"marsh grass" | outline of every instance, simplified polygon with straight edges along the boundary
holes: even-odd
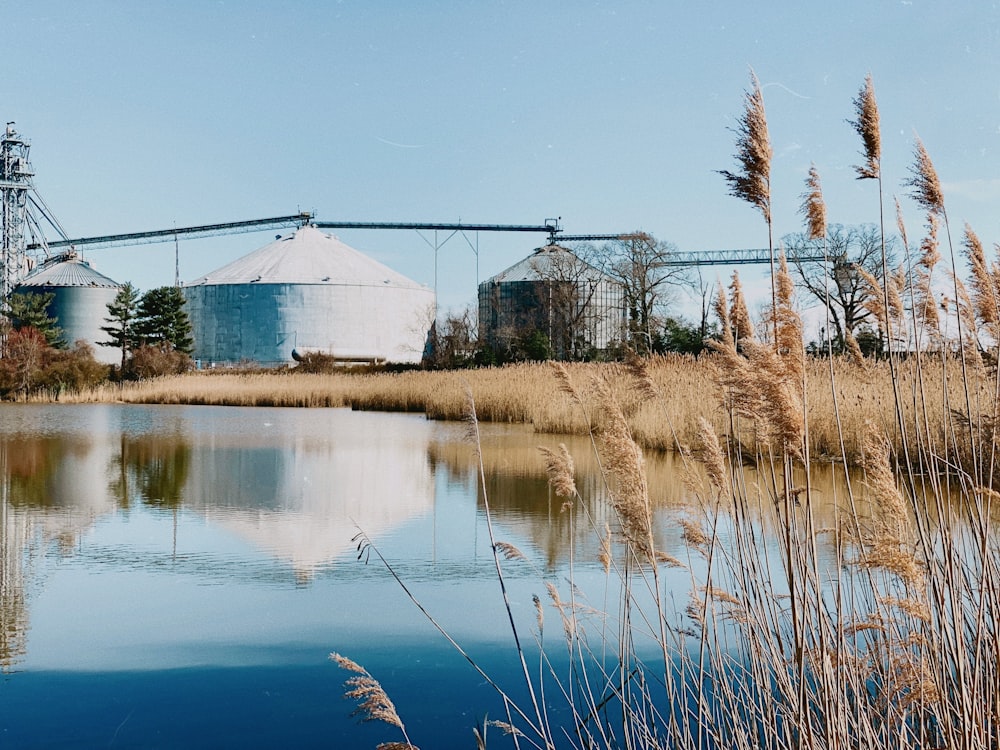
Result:
[[[457,372],[418,371],[390,374],[196,373],[123,384],[108,384],[80,392],[60,394],[60,403],[143,403],[291,407],[348,407],[358,409],[425,413],[431,419],[461,420],[467,411],[466,388],[474,393],[480,422],[526,423],[540,433],[588,435],[590,426],[576,403],[558,396],[559,382],[552,368],[540,363]],[[566,363],[563,367],[581,385],[598,376],[605,378],[618,398],[634,439],[644,450],[672,450],[697,444],[701,420],[707,420],[735,450],[751,459],[757,453],[757,437],[747,425],[732,424],[718,406],[718,372],[727,365],[720,356],[667,355],[650,359],[644,369],[656,395],[629,386],[630,366],[617,363],[595,364]],[[884,425],[895,454],[901,454],[901,435],[895,427],[895,394],[888,362],[869,360],[860,365],[848,357],[808,358],[803,362],[809,415],[810,454],[820,460],[844,454],[852,465],[858,465],[863,454],[863,429],[866,419]],[[947,404],[963,403],[965,396],[960,364],[954,357],[946,357],[932,368],[913,357],[897,361],[896,383],[903,397],[900,405],[908,432],[919,422],[935,425],[928,450],[944,451],[943,426],[952,418]],[[990,413],[996,401],[994,381],[979,375],[968,384],[984,412]],[[584,392],[586,412],[602,420],[595,393]],[[930,392],[947,395],[932,404],[924,395]]]
[[[714,356],[695,361],[667,357],[629,366],[553,366],[548,376],[526,367],[513,373],[534,428],[583,432],[585,456],[547,447],[536,457],[556,492],[565,497],[567,522],[593,536],[598,552],[587,562],[572,547],[565,577],[540,580],[561,629],[546,628],[543,597],[534,595],[534,645],[527,643],[504,584],[503,568],[526,557],[494,537],[486,477],[491,460],[477,429],[475,450],[498,582],[511,625],[512,649],[523,668],[523,699],[490,681],[505,704],[510,741],[517,748],[851,749],[994,750],[1000,746],[1000,545],[996,461],[999,372],[980,352],[996,345],[995,299],[1000,298],[1000,272],[985,262],[980,243],[967,228],[965,244],[974,272],[970,290],[959,281],[948,236],[954,306],[942,313],[931,274],[938,261],[938,219],[948,231],[940,184],[925,149],[918,142],[912,187],[916,201],[928,211],[928,237],[921,245],[919,272],[869,278],[872,314],[892,342],[909,326],[910,341],[920,342],[907,354],[890,344],[886,361],[860,364],[831,356],[808,360],[783,258],[774,268],[769,342],[756,340],[743,319],[738,279],[730,286],[731,304],[720,289],[714,304],[723,328]],[[673,448],[686,481],[675,511],[685,555],[665,556],[651,530],[652,499],[642,446]],[[743,175],[724,173],[734,194],[769,212],[759,148],[767,136],[756,77],[738,134]],[[877,110],[870,77],[855,102],[866,158],[857,176],[882,182]],[[814,467],[826,462],[863,471],[832,504],[824,503],[814,479]],[[595,607],[575,578],[588,563],[605,571],[605,607]],[[668,565],[686,571],[687,596],[672,598],[660,571]],[[473,416],[490,401],[489,389],[471,381]],[[594,466],[601,482],[596,490],[579,481],[580,467]],[[704,398],[711,381],[716,399]]]

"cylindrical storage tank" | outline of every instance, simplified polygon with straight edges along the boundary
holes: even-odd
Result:
[[[293,353],[319,352],[347,361],[382,361],[417,364],[422,358],[435,312],[434,290],[411,280],[314,227],[306,226],[184,286],[186,309],[191,320],[195,359],[205,364],[249,361],[268,366],[293,361]]]
[[[581,357],[592,351],[605,351],[623,341],[626,324],[623,287],[619,282],[580,258],[569,249],[556,245],[547,245],[537,249],[528,257],[480,284],[478,288],[480,338],[494,348],[509,348],[514,341],[534,332],[544,334],[556,357]]]
[[[107,305],[114,300],[120,289],[120,285],[92,268],[87,262],[72,253],[49,260],[24,279],[14,292],[21,294],[53,294],[54,296],[47,309],[49,316],[56,319],[56,324],[62,331],[62,339],[68,347],[81,340],[92,346],[95,359],[106,364],[113,364],[120,361],[121,353],[118,348],[101,346],[97,343],[109,337],[101,330],[109,314]]]

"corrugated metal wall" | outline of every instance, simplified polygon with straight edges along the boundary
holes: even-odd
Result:
[[[247,284],[194,285],[184,289],[195,342],[194,357],[202,363],[252,361],[262,364],[286,363],[292,361],[292,351],[318,350],[351,359],[378,359],[394,362],[415,363],[421,360],[434,311],[434,292],[425,288],[378,287],[340,284]]]
[[[99,341],[109,338],[101,329],[108,315],[107,305],[115,299],[118,289],[112,287],[25,285],[17,288],[16,293],[54,294],[55,296],[48,308],[48,314],[57,319],[57,324],[63,331],[63,338],[70,347],[78,340],[84,340],[93,347],[95,358],[100,362],[107,364],[121,363],[121,353],[119,349],[97,345]]]

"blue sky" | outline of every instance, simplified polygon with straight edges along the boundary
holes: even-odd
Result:
[[[893,194],[902,200],[911,241],[921,235],[924,219],[902,184],[913,161],[914,139],[921,137],[943,182],[953,237],[968,220],[988,247],[1000,241],[1000,5],[994,1],[846,0],[837,3],[428,1],[254,2],[174,0],[170,2],[34,1],[27,5],[0,0],[15,33],[5,34],[5,74],[0,84],[0,115],[31,141],[37,188],[72,237],[147,230],[315,211],[320,220],[537,223],[556,216],[569,234],[644,230],[687,251],[767,246],[766,227],[756,210],[730,196],[718,170],[734,168],[734,127],[752,67],[762,83],[773,149],[772,194],[776,236],[801,230],[800,199],[808,166],[814,162],[822,178],[830,223],[878,222],[876,185],[853,179],[862,144],[847,121],[866,73],[873,76],[882,122],[886,216],[894,224]],[[158,244],[84,253],[100,272],[145,289],[174,281],[174,245]],[[433,284],[433,252],[416,232],[337,231],[344,241],[419,281]],[[180,243],[180,278],[189,281],[271,240],[267,232]],[[441,249],[438,288],[442,308],[457,308],[475,299],[476,262],[467,242],[455,236]],[[478,237],[480,280],[504,269],[541,244],[542,235],[482,234]],[[764,275],[744,267],[752,293],[763,297]],[[730,268],[708,270],[727,278]]]

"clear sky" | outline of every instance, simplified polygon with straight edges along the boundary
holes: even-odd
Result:
[[[911,242],[922,234],[924,218],[904,187],[917,135],[924,141],[941,179],[956,243],[967,220],[988,247],[1000,241],[1000,4],[986,0],[840,0],[836,2],[616,2],[313,0],[172,0],[168,2],[0,0],[5,25],[0,115],[31,141],[37,188],[71,237],[216,223],[313,211],[323,220],[540,224],[557,216],[567,233],[606,233],[643,229],[685,251],[767,247],[766,227],[756,210],[730,196],[718,170],[735,169],[733,131],[752,68],[762,83],[773,149],[772,196],[776,237],[803,228],[798,212],[808,167],[814,162],[822,178],[830,223],[878,222],[877,186],[853,179],[862,144],[848,122],[866,74],[872,74],[881,116],[887,221],[894,225],[893,194],[903,202]],[[415,231],[337,231],[346,242],[420,282],[434,284],[433,251]],[[84,253],[100,272],[145,289],[174,282],[174,246],[159,244]],[[273,232],[180,243],[180,278],[190,281],[266,243]],[[468,242],[456,235],[440,250],[439,301],[446,310],[474,301],[478,267]],[[478,236],[480,280],[527,256],[544,235],[484,234]],[[752,294],[761,294],[762,274],[746,269]],[[727,279],[730,268],[707,270]]]

